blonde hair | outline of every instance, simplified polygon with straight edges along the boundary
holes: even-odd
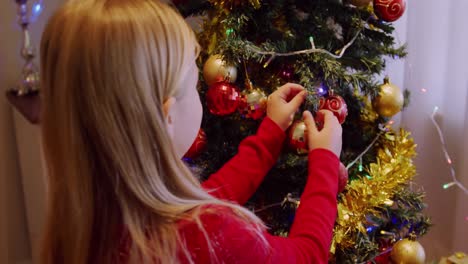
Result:
[[[76,0],[69,2],[56,12],[48,23],[42,38],[41,49],[42,88],[42,138],[47,167],[48,183],[48,210],[41,255],[41,263],[109,263],[115,260],[123,230],[127,230],[132,244],[132,255],[136,255],[143,262],[170,263],[177,262],[177,253],[180,248],[189,260],[191,255],[183,245],[177,231],[177,221],[192,209],[194,221],[199,223],[199,207],[205,204],[220,204],[232,208],[239,216],[261,228],[260,219],[242,207],[220,201],[205,192],[174,151],[165,124],[162,103],[171,96],[176,96],[188,88],[181,80],[195,58],[196,37],[181,16],[169,6],[158,1],[144,0]]]

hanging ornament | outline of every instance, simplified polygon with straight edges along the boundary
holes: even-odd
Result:
[[[357,7],[365,7],[369,5],[372,1],[373,0],[349,0],[349,2],[353,5]]]
[[[340,163],[339,172],[339,185],[338,192],[340,193],[345,189],[348,182],[348,171],[343,163]]]
[[[391,117],[401,111],[404,103],[404,98],[403,94],[400,89],[400,88],[393,84],[391,84],[388,77],[385,77],[384,84],[380,86],[380,91],[378,95],[373,102],[373,106],[376,111],[380,116],[387,117]]]
[[[373,0],[374,2],[374,10],[377,16],[381,19],[388,22],[392,22],[395,21],[401,17],[404,13],[406,9],[406,0]]]
[[[187,152],[184,156],[184,158],[194,159],[200,155],[205,149],[207,145],[207,137],[205,132],[201,127],[198,133],[198,134],[193,143]]]
[[[324,98],[320,98],[319,106],[319,110],[328,110],[332,112],[337,118],[340,124],[344,123],[348,114],[347,104],[346,103],[342,97],[338,95],[334,95],[332,91],[329,97]]]
[[[413,235],[408,239],[404,239],[399,241],[394,245],[391,253],[391,257],[392,263],[397,264],[425,264],[425,252],[423,246],[419,242],[415,240],[415,236]]]
[[[307,154],[308,150],[307,139],[305,135],[306,126],[304,122],[302,121],[295,121],[291,126],[288,133],[288,144],[291,149],[295,151],[299,154]]]
[[[247,88],[242,93],[239,104],[239,112],[242,117],[257,120],[261,118],[265,115],[266,111],[267,103],[267,96],[262,90],[257,88],[253,88],[251,83],[247,78],[246,83]]]
[[[211,55],[205,63],[203,69],[203,76],[205,81],[209,86],[217,82],[227,81],[233,83],[237,80],[237,68],[233,66],[227,65],[225,61],[222,59],[221,55]]]
[[[220,116],[228,115],[234,113],[238,107],[239,103],[239,97],[240,93],[236,86],[230,83],[226,82],[218,82],[210,86],[206,94],[206,100],[208,109],[212,114]]]

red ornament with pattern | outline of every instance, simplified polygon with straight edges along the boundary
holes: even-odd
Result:
[[[340,124],[344,123],[348,114],[347,104],[341,96],[335,95],[331,95],[325,98],[320,98],[319,109],[320,110],[328,110],[332,112],[337,118]]]
[[[406,9],[406,0],[374,0],[374,10],[377,16],[381,19],[388,22],[391,22],[395,21],[401,17],[404,13]]]

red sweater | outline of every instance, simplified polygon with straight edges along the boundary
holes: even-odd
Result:
[[[211,242],[218,263],[327,263],[337,209],[338,175],[339,161],[336,155],[327,150],[317,149],[309,153],[309,176],[288,238],[273,236],[264,231],[263,235],[267,242],[267,247],[263,246],[261,237],[253,231],[253,226],[239,218],[231,209],[221,206],[207,206],[202,208],[201,221]],[[216,198],[232,201],[239,204],[244,204],[256,190],[267,173],[275,163],[281,151],[286,134],[270,118],[265,118],[261,124],[256,134],[245,139],[241,144],[237,154],[216,173],[201,185]],[[195,263],[211,263],[212,260],[205,237],[194,222],[184,220],[179,222],[180,233]],[[184,256],[180,255],[182,263],[187,262]]]

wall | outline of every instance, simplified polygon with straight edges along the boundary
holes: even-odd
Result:
[[[416,162],[418,173],[416,181],[427,192],[426,201],[429,206],[427,212],[432,218],[434,224],[429,233],[422,241],[429,259],[435,259],[441,256],[448,255],[457,250],[468,251],[468,226],[462,215],[468,213],[466,202],[467,197],[458,193],[457,189],[443,190],[442,185],[451,181],[448,167],[441,149],[436,131],[430,120],[429,116],[436,105],[441,109],[437,118],[445,132],[448,148],[456,167],[457,174],[466,182],[468,174],[467,166],[463,165],[468,149],[465,140],[468,131],[466,122],[467,74],[466,60],[468,59],[466,48],[468,44],[468,32],[465,26],[468,22],[463,10],[467,8],[468,2],[461,0],[445,1],[427,0],[408,1],[408,49],[409,55],[406,61],[406,70],[405,87],[412,91],[412,101],[410,106],[403,114],[403,125],[412,131],[418,147],[418,155]],[[428,93],[421,93],[422,88],[427,89]]]
[[[39,141],[39,128],[28,123],[13,109],[9,105],[4,96],[6,89],[15,85],[22,66],[22,61],[19,54],[19,48],[21,44],[21,33],[16,21],[16,5],[13,0],[0,1],[0,195],[0,259],[0,263],[27,263],[36,257],[40,228],[43,222],[44,206],[44,178],[41,160]],[[40,38],[46,20],[61,1],[57,0],[44,1],[44,11],[37,21],[30,26],[32,40],[38,51]]]
[[[30,247],[23,194],[16,144],[16,139],[12,114],[11,109],[3,95],[7,88],[12,86],[17,78],[20,65],[19,60],[17,39],[20,38],[20,33],[15,23],[15,15],[8,12],[15,9],[14,1],[1,1],[0,6],[0,87],[0,176],[2,182],[0,189],[1,196],[0,199],[0,213],[3,222],[0,228],[2,228],[1,237],[2,243],[0,259],[4,263],[16,263],[23,262],[31,258]]]

